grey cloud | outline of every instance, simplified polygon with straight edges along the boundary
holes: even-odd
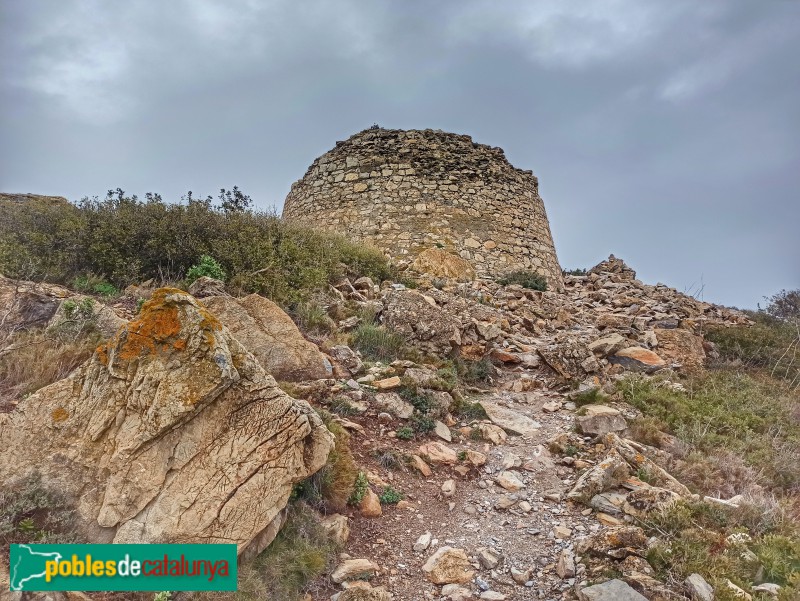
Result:
[[[138,194],[153,190],[175,199],[188,189],[204,194],[236,183],[265,206],[280,206],[292,181],[302,176],[309,163],[339,140],[375,122],[388,127],[435,128],[468,133],[478,141],[504,147],[512,163],[537,173],[563,266],[588,266],[612,252],[627,259],[645,279],[690,289],[702,280],[707,300],[752,307],[765,294],[800,285],[799,243],[800,79],[800,5],[790,1],[705,3],[628,0],[570,1],[327,2],[189,1],[163,3],[35,0],[0,5],[0,189],[65,195],[74,199],[119,186]]]

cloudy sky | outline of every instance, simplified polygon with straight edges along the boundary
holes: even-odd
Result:
[[[588,267],[612,253],[625,258],[645,282],[663,282],[720,303],[754,308],[764,295],[800,286],[800,3],[795,0],[443,0],[286,0],[205,0],[135,1],[21,0],[0,2],[0,191],[51,194],[77,199],[120,187],[132,193],[158,192],[173,200],[191,188],[197,196],[237,184],[263,207],[281,207],[291,183],[302,176],[313,159],[352,134],[374,123],[393,128],[432,128],[470,134],[476,141],[503,147],[512,163],[538,175],[562,267]]]

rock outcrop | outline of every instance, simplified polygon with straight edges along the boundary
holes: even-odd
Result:
[[[67,378],[42,389],[22,401],[12,413],[0,415],[0,443],[4,457],[0,465],[0,485],[7,486],[33,472],[39,472],[44,484],[58,489],[75,503],[80,519],[77,530],[90,542],[140,543],[156,542],[189,543],[235,542],[247,557],[264,549],[277,532],[292,486],[324,465],[334,439],[310,405],[284,394],[255,358],[211,312],[189,295],[176,289],[160,289],[142,309],[139,318],[125,325],[85,363]]]
[[[203,303],[256,358],[265,370],[277,379],[291,381],[326,378],[332,376],[332,366],[329,360],[321,353],[316,345],[304,339],[300,331],[288,315],[272,301],[256,294],[252,294],[242,298],[235,298],[228,296],[211,296],[203,299]]]

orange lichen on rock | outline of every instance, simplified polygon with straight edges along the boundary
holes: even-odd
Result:
[[[53,422],[62,422],[68,419],[69,415],[67,411],[62,407],[58,407],[53,411],[51,415]]]
[[[186,294],[176,289],[165,288],[156,291],[150,301],[143,305],[139,318],[129,323],[119,335],[124,340],[120,347],[118,356],[124,360],[130,360],[147,354],[168,351],[172,348],[183,350],[187,344],[178,345],[178,337],[181,331],[181,324],[177,307],[166,303],[166,297],[170,294]]]
[[[95,351],[98,359],[103,365],[108,365],[108,352],[106,344],[102,344],[97,347]]]

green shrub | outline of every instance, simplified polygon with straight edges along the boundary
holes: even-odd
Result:
[[[352,334],[352,338],[353,346],[362,353],[363,356],[371,360],[390,361],[396,359],[400,354],[405,343],[403,337],[388,331],[384,327],[363,323],[356,328]]]
[[[518,284],[525,288],[534,290],[543,291],[547,291],[547,285],[546,278],[540,274],[534,271],[518,270],[506,274],[499,279],[500,284],[505,285]]]
[[[369,483],[366,474],[363,472],[358,472],[353,489],[352,493],[348,501],[349,504],[354,505],[359,505],[366,495],[369,488]]]
[[[306,332],[317,332],[330,333],[335,327],[335,323],[328,315],[324,308],[313,302],[303,302],[297,304],[291,313],[299,327]]]
[[[735,476],[743,478],[749,477],[735,463],[750,467],[752,472],[761,474],[761,480],[776,489],[800,492],[800,464],[795,460],[800,454],[800,421],[797,416],[796,395],[783,381],[756,372],[748,373],[723,368],[696,376],[685,383],[687,392],[675,391],[659,385],[659,380],[634,375],[627,378],[619,385],[625,400],[697,452],[698,456],[690,459],[699,467],[706,466],[706,472],[698,472],[693,484],[702,487],[702,491],[712,495],[722,486],[731,487]]]
[[[477,361],[461,359],[455,360],[455,366],[459,377],[464,383],[473,385],[489,383],[496,370],[489,357],[484,357]]]
[[[212,257],[208,255],[202,255],[199,262],[188,269],[186,276],[186,281],[190,284],[199,278],[204,276],[219,280],[225,280],[226,274],[221,265]]]
[[[472,402],[460,397],[455,400],[452,409],[453,413],[464,421],[468,422],[488,419],[486,412],[482,405],[478,402]]]
[[[75,278],[72,283],[72,287],[77,291],[90,294],[96,294],[101,296],[110,297],[117,296],[119,293],[118,289],[112,284],[106,281],[101,277],[91,274],[86,274]]]
[[[290,503],[287,521],[271,544],[250,564],[240,565],[237,598],[246,599],[279,599],[287,601],[299,601],[314,581],[333,568],[338,550],[325,528],[321,526],[318,515],[303,503]],[[230,598],[230,593],[192,593],[192,598],[209,599]]]
[[[749,314],[755,323],[750,326],[714,327],[705,333],[707,339],[715,343],[722,359],[739,363],[751,368],[762,368],[769,371],[771,375],[782,378],[796,388],[800,383],[800,362],[794,358],[800,350],[800,326],[797,322],[781,319],[761,312]]]
[[[415,434],[413,429],[408,426],[403,426],[397,429],[396,434],[397,438],[404,440],[409,440],[413,438]]]
[[[44,485],[39,475],[33,475],[25,478],[12,487],[7,487],[0,491],[0,543],[5,547],[17,543],[47,543],[52,544],[77,542],[74,527],[77,516],[75,511],[61,493]]]
[[[425,434],[434,430],[435,428],[435,421],[427,415],[415,411],[411,418],[411,428],[418,434]]]
[[[382,493],[379,497],[381,504],[396,504],[404,498],[403,494],[395,490],[390,486],[389,486],[384,489]]]
[[[328,430],[334,435],[335,447],[329,454],[325,465],[317,472],[310,477],[296,485],[293,490],[293,498],[302,500],[313,506],[326,511],[332,512],[343,511],[350,500],[356,494],[358,472],[350,447],[350,435],[339,423],[335,422],[330,414],[324,411],[319,412]]]
[[[367,245],[353,243],[341,236],[298,226],[283,221],[273,214],[251,210],[234,195],[215,206],[210,199],[198,199],[187,195],[181,203],[166,203],[157,195],[147,195],[143,201],[118,190],[110,193],[104,200],[86,199],[77,204],[34,199],[23,203],[0,200],[0,273],[13,278],[39,279],[46,274],[48,281],[69,285],[87,273],[120,289],[153,278],[160,282],[182,280],[203,255],[213,257],[228,276],[228,284],[234,293],[260,293],[286,308],[307,300],[344,275],[355,277],[366,275],[378,282],[393,276],[388,261],[381,251]]]
[[[564,270],[561,272],[565,275],[567,275],[580,276],[587,275],[588,271],[584,268],[576,268],[574,269]]]

